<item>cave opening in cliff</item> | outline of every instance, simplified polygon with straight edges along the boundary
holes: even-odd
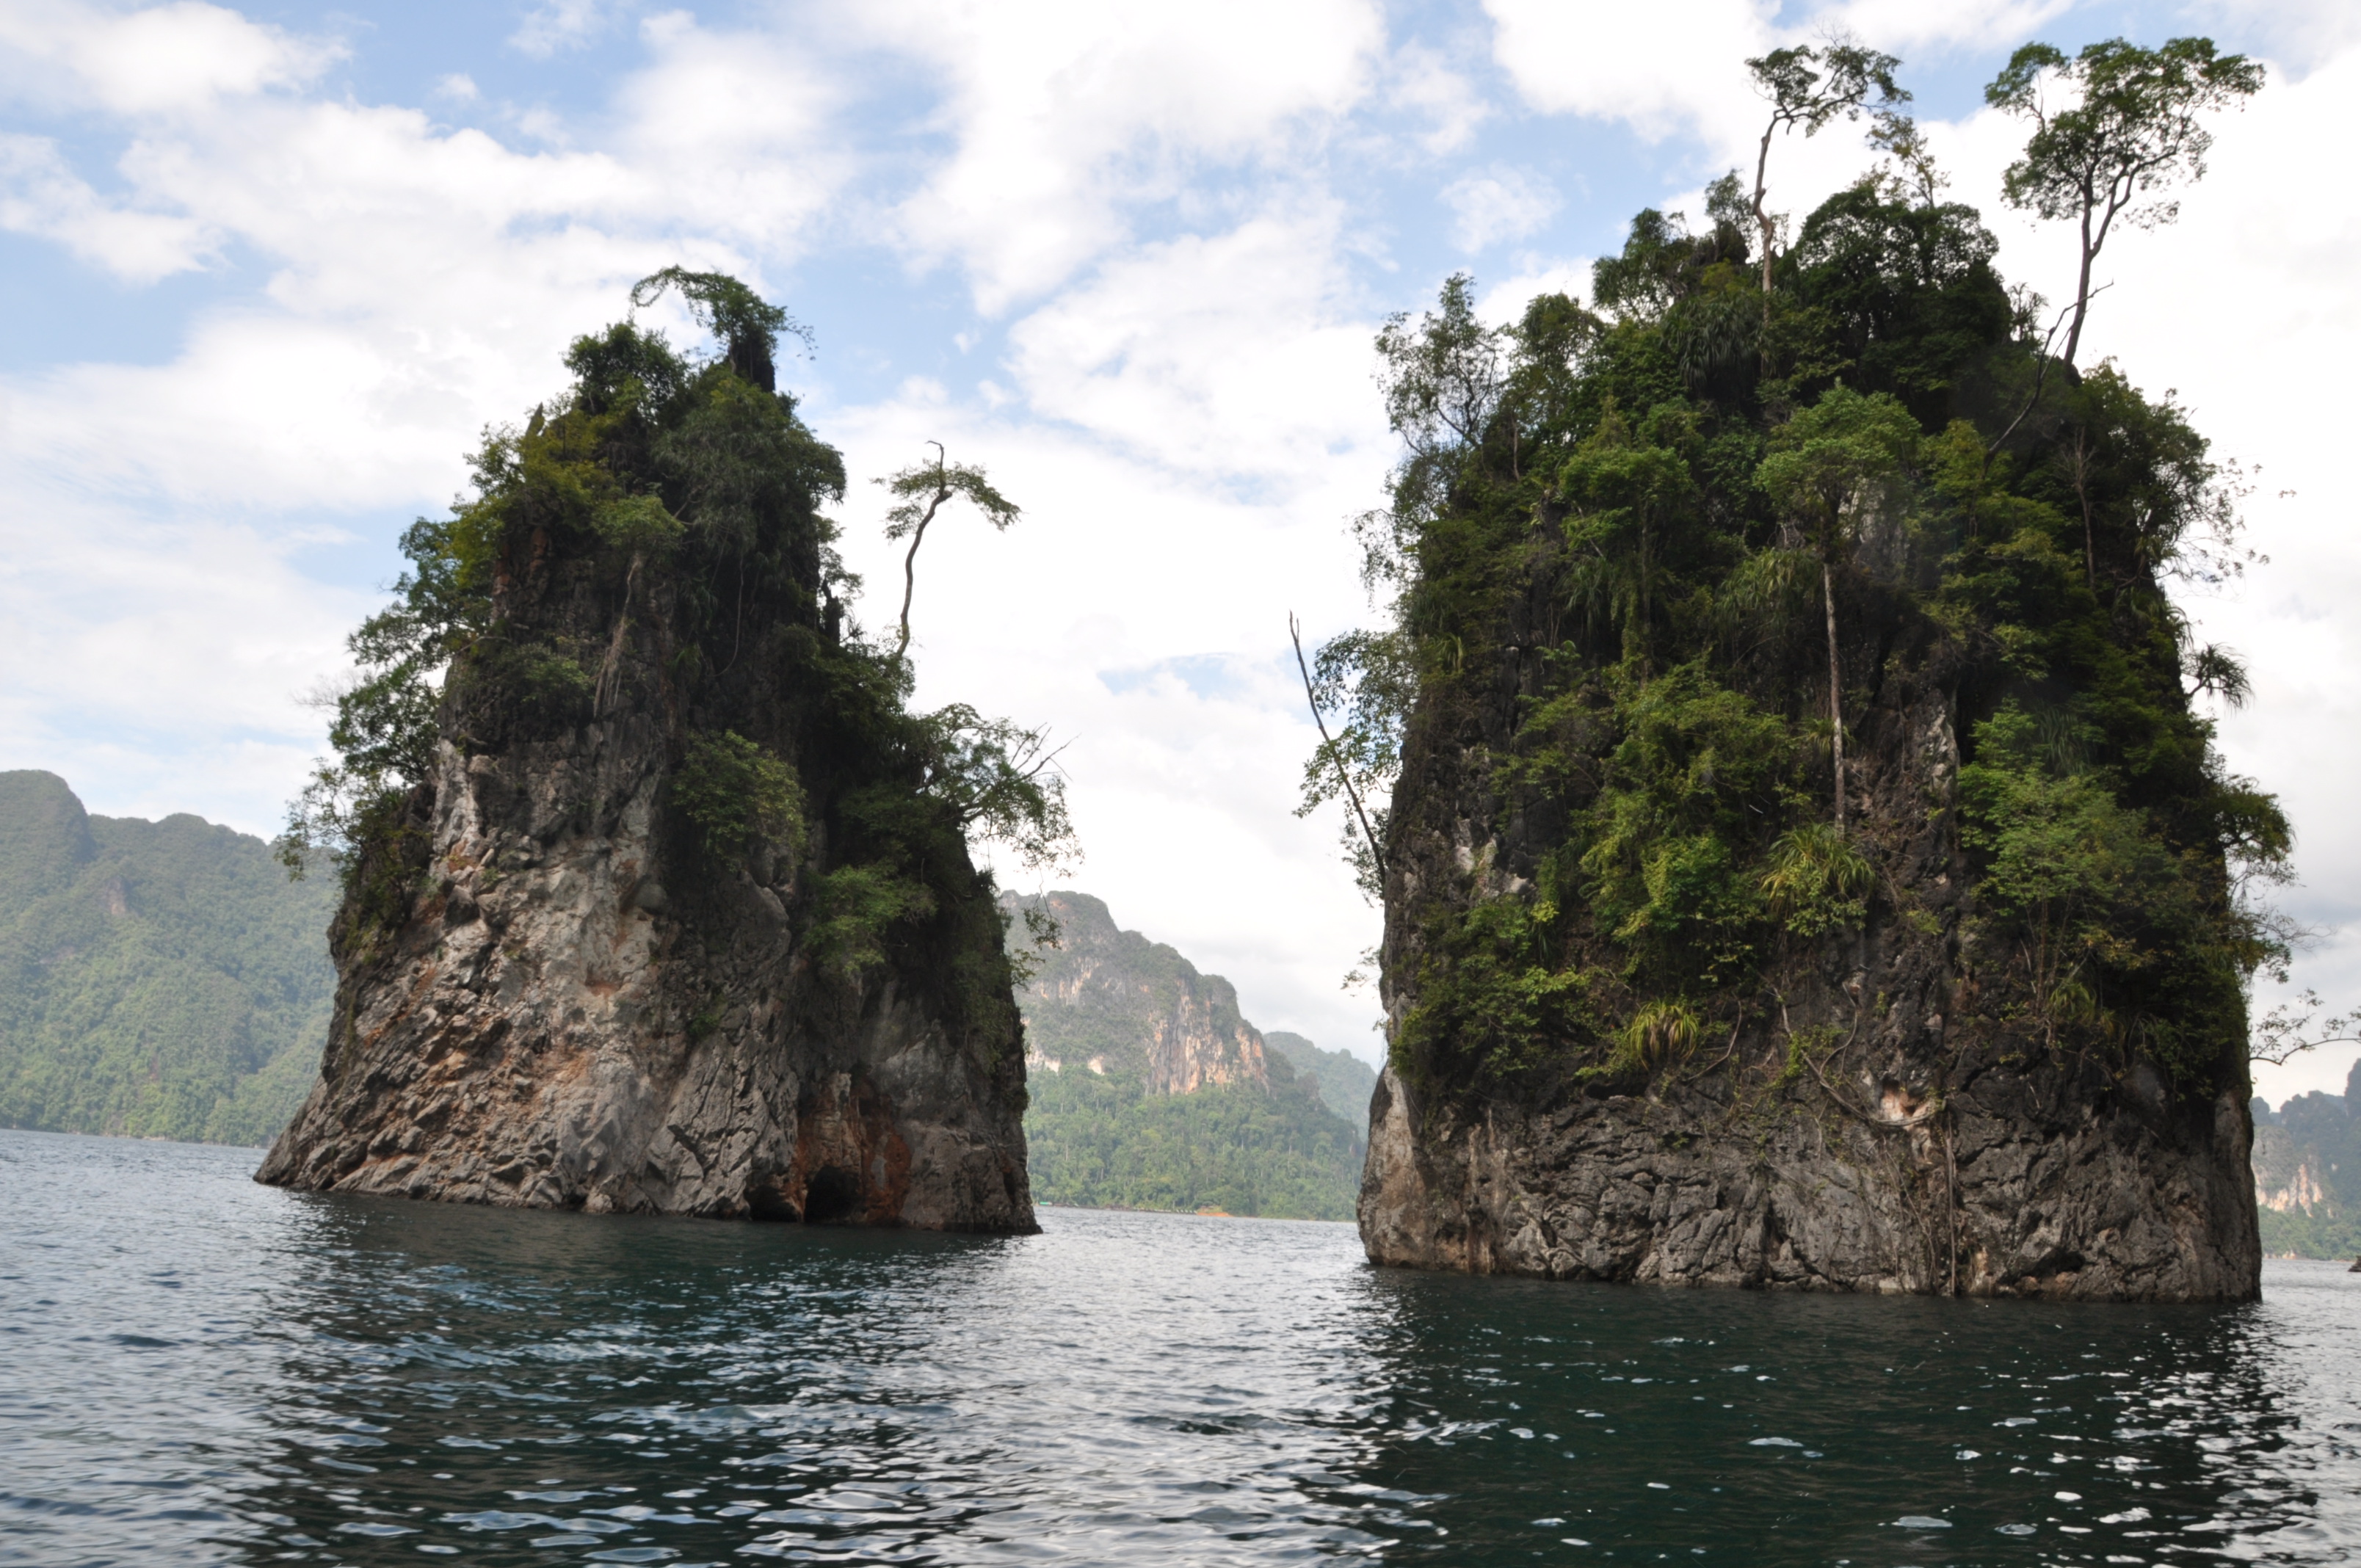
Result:
[[[858,1176],[839,1167],[829,1166],[814,1173],[807,1185],[804,1214],[806,1223],[827,1223],[856,1218],[861,1208],[862,1190]]]

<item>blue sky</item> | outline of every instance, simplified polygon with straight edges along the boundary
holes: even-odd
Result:
[[[785,372],[857,477],[890,472],[933,438],[989,466],[1027,514],[1005,537],[956,521],[930,544],[917,604],[923,692],[1054,725],[1069,750],[1087,859],[1075,879],[1133,925],[1237,981],[1249,1017],[1375,1055],[1374,999],[1337,985],[1378,927],[1335,856],[1336,821],[1293,817],[1294,779],[1310,740],[1283,636],[1290,609],[1321,636],[1366,616],[1343,520],[1376,501],[1390,454],[1368,373],[1374,329],[1466,267],[1499,316],[1542,288],[1576,288],[1639,206],[1686,204],[1760,133],[1740,60],[1839,24],[1898,54],[1959,196],[1991,208],[2016,129],[1981,110],[1980,86],[2017,42],[2202,33],[2270,60],[2274,85],[2235,123],[2179,228],[2123,240],[2092,341],[2149,388],[2177,387],[2225,450],[2266,470],[2248,513],[2273,565],[2191,611],[2255,663],[2260,700],[2224,726],[2232,760],[2287,794],[2304,839],[2295,907],[2324,935],[2304,974],[2345,1006],[2361,1003],[2360,833],[2340,807],[2361,750],[2350,605],[2361,565],[2320,381],[2361,338],[2349,263],[2361,222],[2317,149],[2352,143],[2361,31],[2340,5],[2067,5],[2042,0],[1831,5],[1480,4],[950,5],[159,6],[0,3],[0,259],[14,313],[0,343],[0,613],[10,624],[0,765],[55,768],[100,812],[191,811],[267,833],[320,741],[303,695],[339,675],[338,639],[394,572],[397,531],[456,491],[475,433],[555,390],[566,337],[621,314],[630,280],[672,260],[740,270],[813,328],[818,352]],[[1857,134],[1840,127],[1776,153],[1773,203],[1799,212],[1868,164]],[[1993,211],[2004,269],[2056,296],[2069,282],[2060,239]],[[856,566],[887,572],[874,492],[858,483],[841,512]],[[2348,1050],[2273,1082],[2341,1081]]]

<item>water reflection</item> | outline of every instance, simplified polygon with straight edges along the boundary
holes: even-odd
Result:
[[[1043,1236],[1005,1240],[508,1213],[258,1190],[235,1152],[0,1135],[0,1562],[710,1563],[778,1559],[927,1563],[1231,1563],[1341,1556],[1417,1556],[1463,1563],[1615,1559],[1796,1563],[2159,1563],[2194,1555],[2324,1564],[2361,1552],[2359,1280],[2321,1266],[2274,1266],[2259,1307],[2157,1310],[1683,1293],[1370,1272],[1345,1227],[1051,1212]]]
[[[1398,1308],[1376,1347],[1386,1363],[1388,1442],[1368,1480],[1429,1499],[1421,1515],[1473,1561],[1518,1557],[1573,1540],[1601,1554],[1744,1555],[1752,1563],[2131,1561],[2203,1551],[2267,1561],[2340,1561],[2328,1542],[2361,1543],[2353,1494],[2356,1291],[2325,1268],[2275,1267],[2270,1301],[2256,1309],[2060,1309],[2016,1304],[1683,1293],[1651,1297],[1615,1288],[1384,1276]]]

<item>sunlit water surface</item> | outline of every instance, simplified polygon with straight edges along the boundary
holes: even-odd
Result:
[[[2361,1278],[2327,1265],[2269,1264],[2263,1304],[2236,1309],[2074,1307],[1661,1291],[1372,1271],[1346,1226],[1049,1211],[1042,1236],[1006,1240],[503,1212],[281,1193],[252,1185],[253,1151],[0,1132],[0,1562],[52,1564],[310,1562],[636,1563],[1247,1563],[1356,1556],[1466,1563],[1616,1561],[1861,1564],[2361,1561]]]

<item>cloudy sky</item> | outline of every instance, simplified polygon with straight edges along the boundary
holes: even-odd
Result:
[[[991,471],[1027,514],[1005,537],[958,515],[931,535],[916,610],[922,694],[1050,724],[1063,738],[1088,858],[1076,880],[1135,926],[1236,981],[1249,1017],[1375,1056],[1374,999],[1338,983],[1378,927],[1336,856],[1336,822],[1290,815],[1310,731],[1286,646],[1290,609],[1320,638],[1366,618],[1344,520],[1377,501],[1390,454],[1370,376],[1373,331],[1465,267],[1502,319],[1539,288],[1576,288],[1641,205],[1686,206],[1761,134],[1741,59],[1839,24],[1899,55],[1959,197],[1988,206],[2008,273],[2058,298],[2072,282],[2066,242],[1991,210],[2019,130],[1982,110],[1980,88],[2016,43],[2204,33],[2270,62],[2268,90],[2231,123],[2179,227],[2114,241],[2084,358],[2113,356],[2150,391],[2176,388],[2222,451],[2259,470],[2246,510],[2266,566],[2191,612],[2253,663],[2257,700],[2223,724],[2233,762],[2283,794],[2301,834],[2292,909],[2323,934],[2300,973],[2341,1006],[2361,1005],[2361,639],[2347,387],[2361,355],[2361,189],[2338,170],[2361,123],[2361,10],[2338,3],[2076,5],[2051,0],[1870,0],[1817,7],[1731,0],[1385,5],[1373,0],[649,5],[621,0],[215,6],[0,0],[0,256],[9,321],[0,352],[0,766],[52,768],[104,814],[192,812],[268,834],[322,740],[302,696],[340,670],[340,638],[395,575],[399,528],[456,493],[475,433],[558,390],[566,339],[621,314],[630,280],[673,261],[740,272],[812,327],[818,348],[784,373],[857,477],[888,473],[936,439]],[[1800,213],[1869,161],[1843,127],[1777,151],[1773,203]],[[875,622],[890,617],[878,494],[862,482],[840,512]],[[2350,1047],[2266,1078],[2267,1093],[2342,1085]]]

